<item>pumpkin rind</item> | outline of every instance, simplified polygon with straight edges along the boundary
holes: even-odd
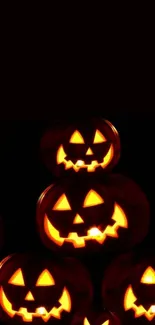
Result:
[[[144,194],[134,182],[126,178],[119,175],[115,175],[104,179],[104,184],[101,179],[94,177],[87,176],[84,178],[73,176],[75,177],[65,178],[47,188],[41,195],[38,201],[36,216],[38,231],[43,242],[49,248],[67,252],[84,251],[98,250],[102,247],[106,251],[115,251],[124,249],[132,246],[136,243],[141,241],[145,236],[148,230],[149,224],[149,205]]]
[[[12,324],[29,322],[27,323],[43,324],[47,323],[54,324],[70,324],[73,315],[73,311],[78,310],[86,310],[90,304],[92,293],[91,283],[86,270],[78,261],[69,258],[60,260],[47,255],[42,256],[39,254],[15,254],[6,258],[1,262],[0,273],[0,316],[3,321]],[[77,277],[80,276],[79,280],[77,285]]]
[[[155,260],[154,256],[146,256],[141,257],[135,254],[130,254],[121,256],[114,261],[112,263],[107,269],[103,279],[102,290],[103,297],[107,307],[111,308],[120,315],[125,324],[148,324],[155,323]]]
[[[46,166],[57,176],[61,176],[67,173],[76,173],[86,172],[90,173],[97,172],[103,172],[109,170],[111,170],[118,161],[120,156],[120,141],[118,133],[114,126],[108,120],[94,118],[90,120],[88,117],[87,121],[77,121],[72,124],[59,124],[54,126],[43,135],[41,142],[41,152],[42,158]]]
[[[120,325],[120,321],[117,316],[113,313],[106,311],[97,312],[95,311],[90,311],[85,314],[80,314],[82,313],[75,314],[71,325]]]

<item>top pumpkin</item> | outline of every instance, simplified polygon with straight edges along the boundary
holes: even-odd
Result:
[[[118,161],[120,154],[120,141],[118,133],[114,126],[108,120],[94,118],[86,121],[80,122],[78,121],[71,125],[60,125],[55,127],[51,130],[47,131],[43,137],[41,143],[41,150],[44,161],[48,168],[58,176],[60,176],[64,171],[77,172],[83,171],[90,172],[102,171],[111,169]]]

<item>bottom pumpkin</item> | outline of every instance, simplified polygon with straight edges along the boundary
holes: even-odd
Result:
[[[87,315],[81,314],[76,314],[73,320],[72,325],[120,325],[120,321],[119,320],[116,316],[116,315],[110,312],[106,311],[101,313],[97,312],[92,312],[92,311],[88,313],[85,314]]]
[[[148,253],[143,255],[130,253],[132,254],[123,255],[116,259],[108,268],[104,276],[102,290],[103,295],[103,299],[106,304],[107,308],[111,309],[118,313],[122,320],[124,325],[140,325],[155,324],[155,256]]]
[[[50,323],[51,324],[70,324],[74,313],[78,311],[87,309],[91,300],[92,292],[91,284],[88,273],[79,262],[71,258],[63,259],[60,261],[48,256],[42,256],[39,254],[14,254],[7,257],[0,263],[0,317],[3,323],[14,324],[26,322],[38,324]]]

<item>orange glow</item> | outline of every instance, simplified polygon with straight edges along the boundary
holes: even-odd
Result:
[[[84,318],[84,320],[83,325],[91,325],[87,319],[88,318]]]
[[[155,272],[152,268],[152,267],[149,266],[144,273],[141,279],[141,283],[144,283],[149,285],[150,284],[155,284]]]
[[[155,307],[154,305],[149,308],[149,310],[146,310],[142,305],[138,306],[135,303],[137,299],[133,292],[131,285],[127,288],[124,298],[124,307],[125,311],[129,310],[130,309],[134,310],[135,314],[135,318],[137,318],[143,315],[150,321],[155,317]]]
[[[94,138],[94,142],[92,143],[99,143],[106,142],[107,141],[103,134],[98,130],[96,130],[95,137]]]
[[[55,282],[53,277],[50,272],[46,269],[41,273],[41,274],[38,279],[36,285],[37,286],[50,286],[55,285]]]
[[[86,236],[81,236],[81,237],[75,232],[69,233],[68,237],[67,238],[61,237],[59,232],[52,224],[49,220],[46,214],[45,213],[44,220],[44,230],[49,239],[51,240],[59,246],[62,246],[64,242],[68,242],[72,243],[75,248],[85,247],[86,241],[92,240],[96,240],[99,244],[103,244],[107,237],[108,236],[115,238],[119,237],[117,231],[120,227],[124,228],[128,228],[128,224],[126,216],[122,208],[117,204],[115,204],[114,208],[114,212],[112,218],[115,222],[112,226],[107,226],[104,231],[99,230],[97,227],[93,227],[93,228],[88,230]]]
[[[21,268],[19,268],[13,275],[10,279],[8,283],[12,284],[14,285],[23,286],[25,285],[23,276]]]
[[[8,299],[7,298],[4,292],[2,287],[1,286],[0,293],[0,302],[3,309],[9,316],[9,317],[13,318],[16,315],[21,316],[23,321],[26,322],[31,322],[33,321],[33,317],[38,317],[42,318],[43,321],[46,322],[52,317],[59,319],[61,319],[61,314],[64,309],[66,312],[70,312],[71,310],[71,301],[69,293],[67,289],[65,287],[64,289],[60,299],[59,300],[60,304],[62,305],[58,307],[59,308],[53,307],[50,312],[47,312],[46,308],[44,307],[43,307],[36,308],[36,311],[34,313],[28,312],[26,308],[21,307],[18,312],[12,309],[12,305]]]
[[[102,233],[98,228],[94,227],[92,228],[89,230],[88,229],[88,234],[92,237],[101,236],[102,234]]]
[[[84,223],[83,219],[79,216],[81,215],[76,214],[75,218],[74,219],[73,224],[77,224]]]
[[[115,229],[117,226],[117,228],[119,227],[128,228],[128,222],[125,214],[122,208],[117,204],[115,204],[114,211],[114,215],[113,213],[112,219],[115,220],[117,225],[115,225]]]
[[[0,302],[4,311],[12,318],[15,314],[16,312],[12,309],[12,305],[7,298],[1,286],[0,295]]]
[[[85,318],[84,319],[83,325],[91,325],[88,320],[89,319]],[[106,321],[100,325],[109,325],[109,320]]]
[[[59,301],[63,307],[64,310],[68,312],[71,310],[71,301],[69,293],[67,289],[65,288],[64,288],[61,298],[60,297]]]
[[[62,246],[65,240],[65,238],[60,237],[59,231],[54,227],[48,219],[47,215],[45,215],[44,222],[44,228],[45,232],[48,237],[49,238],[53,240],[58,246]]]
[[[57,164],[61,164],[62,162],[65,166],[65,170],[73,168],[75,172],[77,172],[81,169],[79,168],[86,168],[88,172],[94,172],[96,168],[100,166],[104,169],[105,168],[109,165],[113,158],[114,154],[114,149],[113,145],[111,145],[106,155],[101,163],[98,163],[97,160],[91,160],[93,161],[89,164],[84,164],[86,163],[82,160],[76,160],[78,161],[74,164],[71,160],[66,160],[66,154],[62,145],[60,145],[57,152],[57,156],[56,158]]]
[[[93,155],[93,153],[91,149],[92,148],[88,148],[87,153],[86,151],[86,155]]]
[[[84,161],[80,160],[78,160],[76,164],[78,166],[76,167],[80,167],[84,166]]]
[[[152,305],[150,309],[150,312],[154,314],[155,314],[155,305]]]
[[[36,312],[41,315],[46,315],[46,309],[44,307],[40,307],[38,308],[37,308]]]
[[[84,207],[88,207],[98,205],[104,203],[104,201],[100,195],[96,192],[94,190],[90,190],[87,195],[84,201],[83,206]]]
[[[34,301],[35,300],[31,292],[29,291],[25,298],[25,300],[30,301]]]
[[[65,153],[62,145],[61,145],[58,150],[57,155],[57,163],[60,164],[63,162],[66,162],[66,166],[67,165],[67,161],[65,161],[66,154]]]
[[[124,306],[125,310],[131,309],[133,305],[137,299],[134,294],[131,286],[129,286],[125,294],[124,301]]]
[[[67,199],[66,195],[64,194],[63,193],[56,203],[53,208],[53,210],[63,210],[61,211],[67,210],[71,210],[71,208]]]
[[[79,131],[76,130],[71,137],[69,142],[72,143],[80,144],[84,143],[84,140],[82,136]]]

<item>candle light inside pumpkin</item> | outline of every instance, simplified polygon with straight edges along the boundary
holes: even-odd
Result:
[[[80,160],[78,160],[76,165],[78,166],[76,167],[80,167],[84,165],[84,161]]]
[[[103,233],[96,227],[94,227],[92,228],[88,231],[89,235],[93,237],[94,235],[94,237],[99,236]]]
[[[41,315],[45,315],[46,313],[46,311],[44,307],[41,307],[37,308],[37,313]]]

